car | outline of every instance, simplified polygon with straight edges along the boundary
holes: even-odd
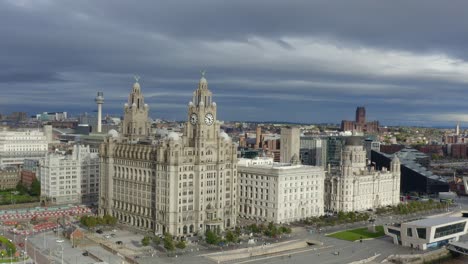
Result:
[[[81,254],[84,256],[89,256],[89,252],[87,251],[86,251]]]
[[[104,235],[105,238],[108,239],[112,236],[109,235]]]
[[[100,229],[99,229],[95,231],[97,232],[95,233],[102,234],[103,234],[103,231]]]
[[[124,243],[121,241],[116,241],[115,243],[119,245],[122,245]]]

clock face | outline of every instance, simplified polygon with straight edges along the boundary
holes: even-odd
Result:
[[[197,114],[193,113],[192,113],[190,117],[190,122],[193,126],[194,125],[198,122],[198,118]]]
[[[212,114],[211,113],[207,113],[205,116],[205,120],[204,118],[206,124],[208,125],[212,125],[214,121],[214,118]]]

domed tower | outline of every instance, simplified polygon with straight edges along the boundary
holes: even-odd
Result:
[[[395,154],[391,162],[391,171],[395,173],[400,173],[400,167],[401,163],[397,155]]]
[[[124,106],[124,117],[122,129],[121,133],[132,141],[134,141],[148,137],[150,132],[150,125],[148,121],[148,116],[149,106],[144,103],[144,97],[141,92],[141,88],[139,82],[139,77],[135,77],[135,83],[133,84],[132,91],[129,96],[128,101]]]
[[[361,138],[356,136],[351,136],[346,138],[345,145],[342,154],[342,168],[343,176],[349,176],[353,175],[353,172],[357,172],[361,170],[366,168],[366,152],[363,146]]]

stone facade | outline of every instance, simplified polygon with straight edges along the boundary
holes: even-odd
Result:
[[[43,159],[39,161],[39,166],[37,170],[38,177],[41,183],[41,200],[55,204],[83,203],[90,204],[97,204],[98,200],[99,178],[99,158],[97,153],[91,153],[89,146],[75,145],[71,155],[65,155],[53,153],[48,155]]]
[[[368,167],[366,163],[366,153],[359,137],[348,137],[342,153],[342,161],[339,175],[328,174],[325,181],[325,205],[327,211],[336,212],[342,211],[346,212],[367,210],[389,205],[397,205],[400,201],[400,161],[396,156],[392,162],[389,169],[384,168],[380,171],[373,170],[373,167]]]
[[[13,168],[5,168],[4,170],[0,169],[0,190],[4,190],[15,189],[20,180],[19,172],[17,169]]]
[[[128,101],[124,106],[124,119],[122,129],[122,133],[132,141],[137,141],[146,137],[149,136],[150,130],[150,124],[148,121],[148,116],[149,106],[144,103],[144,97],[141,92],[140,84],[137,82],[132,86],[132,91],[129,96]]]
[[[144,141],[141,135],[128,135],[121,138],[109,138],[101,146],[101,184],[99,210],[100,215],[109,214],[117,217],[122,222],[159,234],[167,232],[179,237],[202,233],[209,229],[223,230],[234,227],[236,223],[237,146],[233,143],[227,134],[220,130],[219,123],[216,119],[217,107],[212,98],[206,79],[202,77],[196,90],[193,94],[193,99],[188,106],[187,121],[182,135],[172,132],[162,139],[158,141],[147,137]],[[134,142],[135,136],[139,137],[140,142]],[[124,124],[129,124],[129,120],[124,120]]]
[[[43,132],[38,130],[14,131],[9,131],[5,129],[0,132],[0,167],[5,167],[22,165],[25,159],[39,159],[44,157],[48,150],[48,144],[47,139]]]
[[[280,150],[280,163],[289,163],[293,157],[298,160],[300,156],[300,129],[296,127],[281,127]]]
[[[257,220],[265,222],[286,223],[297,221],[308,217],[324,215],[324,183],[325,173],[322,167],[273,162],[273,158],[257,158],[255,159],[240,159],[238,163],[239,185],[239,216],[245,218]]]

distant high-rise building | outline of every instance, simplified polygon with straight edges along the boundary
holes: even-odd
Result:
[[[356,123],[360,124],[364,124],[366,121],[366,112],[365,107],[361,106],[362,107],[357,107],[356,112],[356,120],[355,118]]]
[[[262,138],[261,132],[262,134],[261,126],[259,125],[257,125],[256,130],[256,138],[255,149],[257,149],[261,147],[262,147],[261,144],[261,136]]]
[[[20,122],[22,121],[26,121],[27,119],[27,113],[25,112],[13,112],[8,119],[12,121]]]
[[[302,164],[307,165],[326,167],[327,147],[327,139],[325,138],[312,137],[308,136],[300,137],[300,157]]]
[[[300,154],[300,129],[296,127],[281,127],[280,150],[280,163],[290,163],[293,157],[299,160]]]

